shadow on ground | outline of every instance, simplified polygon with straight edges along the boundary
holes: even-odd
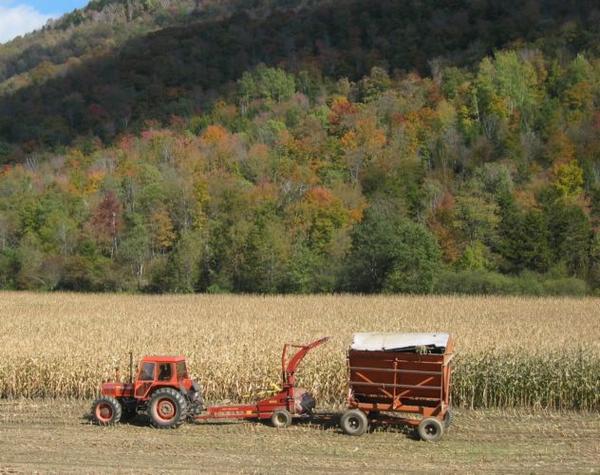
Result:
[[[309,417],[298,417],[293,420],[293,426],[313,427],[318,430],[330,430],[340,434],[344,434],[339,425],[340,414],[333,412],[322,412],[315,413]],[[369,424],[368,433],[381,431],[399,433],[403,434],[408,438],[414,440],[420,440],[413,427],[403,424],[392,424],[376,419],[370,419]],[[194,425],[225,426],[235,424],[257,424],[270,425],[268,420],[263,421],[253,420],[210,420],[208,421],[190,421],[189,423]],[[139,414],[132,419],[120,422],[120,424],[136,427],[147,427],[151,426],[150,418],[144,414]],[[90,412],[86,412],[81,418],[82,424],[89,424],[94,422]]]

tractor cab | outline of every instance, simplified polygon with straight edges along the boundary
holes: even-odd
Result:
[[[157,388],[164,387],[172,387],[176,389],[184,388],[187,391],[191,390],[194,383],[189,377],[186,364],[185,357],[181,356],[172,357],[158,356],[147,356],[142,359],[139,366],[134,384],[134,398],[146,400],[152,391]]]

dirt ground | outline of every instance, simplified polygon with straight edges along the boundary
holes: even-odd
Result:
[[[143,415],[133,423],[104,428],[91,425],[86,418],[88,404],[78,401],[23,401],[0,401],[0,473],[116,473],[214,472],[261,473],[337,472],[341,473],[410,472],[516,472],[539,473],[557,472],[600,473],[600,415],[594,414],[544,412],[457,411],[454,423],[441,442],[431,444],[415,440],[410,430],[378,429],[357,439],[344,435],[325,418],[318,424],[300,423],[281,431],[256,423],[188,424],[176,430],[158,430],[145,426]]]

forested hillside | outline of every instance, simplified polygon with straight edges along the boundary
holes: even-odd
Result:
[[[0,288],[48,290],[183,292],[353,292],[586,294],[600,291],[600,8],[592,1],[511,0],[507,1],[245,1],[126,0],[95,1],[38,32],[0,46]]]

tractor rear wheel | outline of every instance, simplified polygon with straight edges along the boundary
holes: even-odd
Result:
[[[359,436],[365,433],[368,427],[368,419],[366,415],[362,410],[356,409],[352,409],[345,412],[341,417],[340,421],[340,425],[343,431],[348,435]]]
[[[185,398],[180,392],[172,388],[160,388],[153,393],[148,404],[149,414],[153,425],[158,428],[175,428],[181,425],[186,419],[188,410]]]
[[[433,417],[427,417],[422,420],[419,424],[417,429],[419,437],[423,440],[429,442],[434,442],[438,441],[442,438],[444,431],[444,425],[437,418]]]
[[[276,410],[271,417],[271,421],[272,425],[276,428],[285,428],[289,426],[292,422],[292,416],[289,411],[285,409]]]
[[[98,424],[106,426],[118,423],[121,419],[123,410],[121,405],[117,399],[109,396],[104,396],[93,401],[91,412],[93,421]]]

